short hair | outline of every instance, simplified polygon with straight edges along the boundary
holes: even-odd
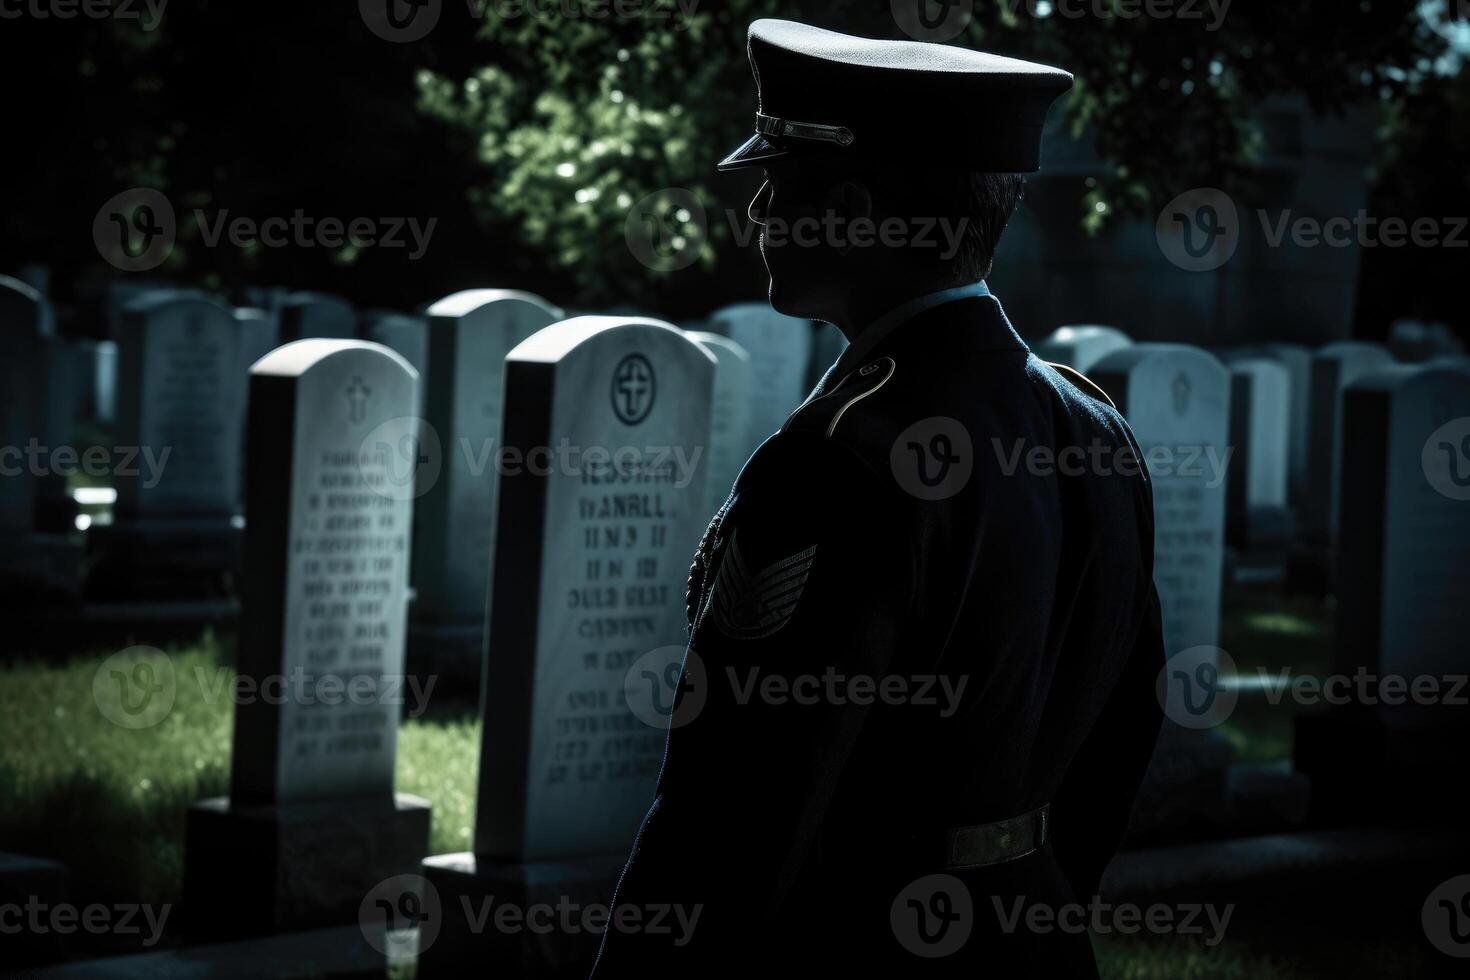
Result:
[[[971,172],[939,169],[868,168],[858,177],[870,183],[882,211],[910,220],[948,221],[948,229],[959,228],[961,233],[953,255],[942,249],[912,249],[915,259],[925,265],[949,264],[958,279],[971,282],[989,277],[1000,238],[1023,196],[1024,180],[1020,174]],[[934,237],[944,240],[937,230]]]

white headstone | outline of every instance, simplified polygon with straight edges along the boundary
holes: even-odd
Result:
[[[519,345],[506,360],[505,447],[523,452],[564,443],[579,450],[564,466],[508,468],[502,478],[482,714],[484,729],[474,851],[484,857],[525,862],[625,852],[652,797],[667,733],[638,719],[624,693],[625,677],[642,656],[672,650],[682,656],[686,630],[684,587],[691,545],[706,521],[703,469],[692,456],[707,446],[715,359],[678,329],[657,321],[583,316],[554,325]]]
[[[349,339],[355,337],[357,332],[357,315],[352,305],[340,297],[315,292],[293,292],[281,300],[277,313],[280,324],[280,339],[282,343],[309,338],[328,338]]]
[[[257,363],[251,372],[245,565],[239,672],[259,682],[276,676],[288,684],[283,697],[254,699],[236,707],[231,804],[286,803],[353,797],[392,797],[400,700],[389,691],[403,676],[412,498],[390,480],[393,448],[399,435],[412,435],[417,376],[405,360],[378,344],[314,338],[282,346]]]
[[[133,466],[116,474],[118,515],[129,519],[227,517],[234,513],[238,494],[239,443],[235,436],[239,426],[238,329],[231,309],[207,297],[151,292],[125,307],[120,325],[117,445],[135,454]]]
[[[503,411],[504,358],[517,344],[559,319],[559,311],[536,295],[512,290],[478,289],[455,293],[436,302],[428,310],[428,372],[425,388],[425,418],[439,445],[440,465],[417,468],[421,480],[415,546],[416,622],[472,628],[471,652],[481,649],[495,527],[495,511]]]
[[[365,339],[385,346],[400,354],[415,368],[421,379],[428,379],[428,325],[426,316],[383,310],[369,310],[362,315],[362,332]],[[425,387],[421,385],[417,414],[423,416]]]
[[[748,390],[750,383],[750,359],[748,353],[736,342],[720,335],[704,332],[689,332],[688,336],[706,349],[716,360],[710,423],[710,446],[705,458],[707,502],[705,508],[710,517],[722,507],[747,460],[750,443]]]
[[[1111,353],[1132,344],[1132,340],[1123,332],[1112,326],[1090,325],[1070,325],[1059,327],[1036,346],[1035,353],[1045,361],[1064,364],[1085,375],[1089,373],[1093,365]]]
[[[1342,450],[1341,413],[1342,394],[1346,387],[1359,377],[1390,365],[1393,361],[1387,350],[1380,345],[1356,341],[1343,341],[1323,346],[1312,358],[1310,386],[1310,440],[1307,496],[1300,517],[1303,530],[1315,544],[1329,548],[1333,546],[1338,513],[1340,464]]]
[[[1290,420],[1290,376],[1286,367],[1275,360],[1242,358],[1230,361],[1231,390],[1230,442],[1234,450],[1230,466],[1229,493],[1231,520],[1240,522],[1247,538],[1283,530],[1288,502]]]
[[[1224,525],[1230,389],[1228,372],[1217,359],[1200,349],[1184,345],[1146,343],[1119,349],[1093,366],[1090,376],[1111,396],[1133,430],[1152,477],[1155,518],[1155,580],[1162,607],[1166,653],[1169,657],[1193,647],[1218,645],[1224,547]]]
[[[807,377],[813,346],[811,321],[786,316],[775,311],[764,301],[727,306],[713,312],[709,319],[709,331],[729,337],[745,349],[751,358],[751,382],[749,390],[751,438],[756,446],[779,429],[808,394]]]
[[[0,276],[0,387],[0,445],[18,454],[5,461],[12,471],[0,476],[0,530],[21,534],[32,530],[35,513],[38,475],[26,459],[27,446],[32,438],[40,439],[45,394],[43,370],[51,343],[48,304],[31,286],[10,277]]]
[[[1337,670],[1350,674],[1361,667],[1376,676],[1436,677],[1442,694],[1448,687],[1444,677],[1469,673],[1470,598],[1470,369],[1432,365],[1394,366],[1359,376],[1343,393],[1343,443],[1351,449],[1341,456],[1341,515],[1337,561]],[[1416,713],[1411,709],[1387,713],[1401,717]]]
[[[1310,445],[1309,427],[1311,398],[1310,389],[1312,353],[1304,345],[1288,343],[1266,343],[1235,348],[1226,352],[1224,358],[1227,364],[1240,359],[1256,359],[1265,358],[1277,361],[1289,372],[1290,400],[1288,450],[1289,469],[1288,483],[1289,501],[1293,507],[1300,508],[1307,497]]]

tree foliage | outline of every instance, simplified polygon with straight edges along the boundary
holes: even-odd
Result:
[[[420,106],[426,113],[474,136],[483,175],[469,195],[483,221],[515,225],[522,243],[573,278],[589,301],[657,301],[674,288],[669,276],[642,267],[623,241],[625,220],[635,203],[664,188],[687,188],[718,212],[742,213],[714,178],[712,161],[750,132],[753,90],[743,44],[746,24],[761,16],[790,17],[870,36],[901,37],[890,3],[777,3],[770,0],[730,0],[718,6],[695,5],[689,13],[650,1],[639,18],[597,20],[564,16],[488,17],[478,31],[486,65],[463,78],[425,69],[418,78]],[[1303,96],[1315,112],[1332,113],[1363,102],[1400,103],[1422,83],[1445,44],[1403,0],[1305,0],[1298,4],[1161,4],[1173,17],[1138,16],[1142,0],[999,0],[975,5],[968,26],[955,42],[1063,66],[1076,74],[1076,84],[1060,109],[1072,138],[1090,140],[1106,166],[1078,203],[1078,219],[1095,232],[1113,215],[1146,213],[1190,186],[1219,186],[1229,191],[1251,180],[1252,163],[1269,148],[1255,115],[1272,98]],[[701,244],[698,267],[709,273],[732,243],[728,223],[714,217]],[[696,239],[706,233],[697,214],[674,231]],[[677,291],[689,290],[689,273],[681,272]]]

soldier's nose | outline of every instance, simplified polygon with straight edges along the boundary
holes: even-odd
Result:
[[[771,194],[771,183],[768,179],[761,186],[752,200],[748,208],[748,216],[753,223],[762,226],[766,226]]]

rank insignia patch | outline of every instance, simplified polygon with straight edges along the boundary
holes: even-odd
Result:
[[[810,573],[816,550],[816,545],[776,562],[752,575],[738,544],[737,536],[732,536],[710,596],[710,612],[719,631],[734,639],[754,639],[769,636],[784,627],[794,613]]]

